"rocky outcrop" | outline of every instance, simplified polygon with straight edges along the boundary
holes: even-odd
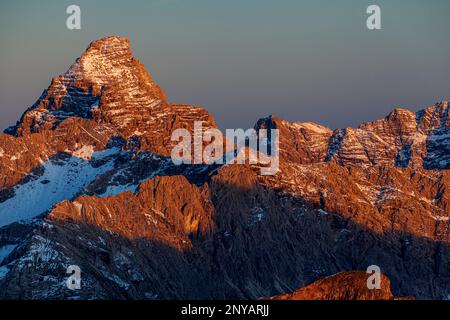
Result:
[[[367,282],[368,274],[364,272],[355,272],[344,272],[322,279],[311,284],[292,293],[280,295],[281,296],[272,297],[271,300],[384,300],[405,299],[407,298],[396,298],[392,293],[390,287],[390,282],[389,278],[382,274],[380,277],[380,289],[368,289]]]
[[[331,158],[343,164],[358,165],[380,165],[433,169],[450,169],[450,164],[448,156],[450,150],[448,140],[450,118],[448,112],[449,108],[448,101],[444,101],[419,112],[414,113],[404,109],[397,109],[392,112],[384,119],[360,125],[357,129],[346,128],[343,133],[339,131],[335,133],[334,139],[339,141],[339,147],[330,154]]]
[[[449,209],[450,207],[448,189],[450,178],[448,171],[431,171],[419,169],[415,170],[392,167],[347,167],[331,163],[300,165],[293,163],[283,163],[280,171],[276,176],[260,177],[261,181],[269,187],[299,196],[325,211],[338,213],[344,217],[358,223],[373,232],[380,233],[392,231],[403,232],[440,241],[450,241]]]
[[[279,133],[280,159],[285,162],[291,162],[305,164],[324,162],[327,156],[329,141],[333,134],[332,130],[320,125],[308,122],[303,123],[297,122],[290,122],[281,119],[275,116],[270,117],[259,120],[255,126],[256,130],[263,129],[278,129]]]

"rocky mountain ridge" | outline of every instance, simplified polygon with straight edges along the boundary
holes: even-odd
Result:
[[[55,78],[36,103],[26,111],[18,123],[0,136],[0,298],[39,299],[118,299],[223,298],[256,299],[293,291],[321,278],[343,271],[360,270],[376,263],[391,280],[394,296],[443,299],[450,295],[450,208],[449,204],[450,132],[449,106],[446,100],[416,113],[397,108],[385,118],[352,128],[334,130],[312,123],[292,123],[274,116],[259,120],[255,129],[280,129],[280,170],[275,176],[260,176],[257,165],[174,165],[170,158],[172,131],[180,127],[193,131],[194,121],[203,121],[203,129],[217,127],[208,111],[195,106],[171,104],[162,91],[132,54],[128,40],[113,36],[94,41],[65,74]],[[75,264],[82,269],[82,290],[72,291],[65,286],[67,266]]]

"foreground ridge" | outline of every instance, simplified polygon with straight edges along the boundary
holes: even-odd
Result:
[[[362,271],[354,271],[350,272],[342,272],[317,281],[292,293],[282,295],[270,298],[270,300],[395,300],[414,299],[411,297],[406,297],[402,298],[394,297],[390,288],[390,281],[385,275],[381,275],[380,289],[368,289],[367,282],[368,274]]]

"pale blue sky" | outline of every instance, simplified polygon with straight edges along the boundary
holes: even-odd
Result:
[[[231,0],[149,0],[143,1],[81,0],[77,1],[45,0],[2,0],[0,4],[0,129],[13,124],[24,110],[32,104],[49,84],[52,77],[65,71],[94,39],[113,34],[130,38],[134,52],[161,85],[172,102],[198,104],[209,110],[222,128],[250,127],[261,117],[273,114],[295,121],[314,121],[334,128],[356,125],[360,122],[382,117],[397,105],[416,110],[450,96],[450,1],[446,0]],[[77,3],[82,9],[82,31],[70,31],[66,29],[66,6]],[[378,4],[382,10],[382,31],[370,31],[366,29],[366,7],[371,4]]]

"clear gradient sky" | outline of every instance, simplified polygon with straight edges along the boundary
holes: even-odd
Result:
[[[258,118],[272,114],[294,121],[312,121],[336,128],[356,125],[361,122],[383,117],[397,105],[416,110],[443,99],[450,99],[450,0],[170,0],[52,0],[1,0],[0,5],[0,130],[16,122],[23,111],[33,103],[48,86],[52,77],[64,72],[85,49],[91,41],[106,35],[120,35],[130,38],[136,56],[144,63],[155,79],[163,88],[172,102],[198,104],[209,110],[221,128],[252,127]],[[66,7],[71,4],[80,5],[82,12],[82,31],[66,30]],[[382,31],[369,31],[366,27],[366,8],[371,4],[380,5],[382,12]]]

